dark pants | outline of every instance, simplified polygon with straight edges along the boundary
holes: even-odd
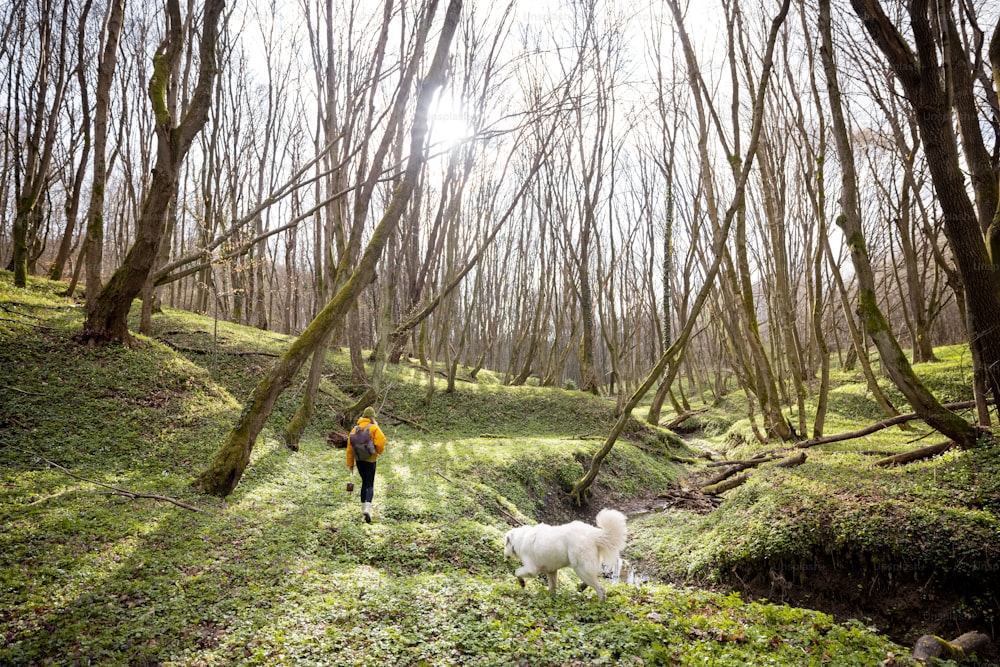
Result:
[[[355,463],[362,481],[360,496],[361,502],[372,502],[374,491],[374,482],[376,470],[376,462],[359,461]]]

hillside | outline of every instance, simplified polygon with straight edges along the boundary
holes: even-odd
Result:
[[[811,451],[809,462],[789,473],[764,468],[709,515],[674,509],[635,517],[626,554],[649,581],[611,583],[606,603],[575,591],[576,576],[566,570],[554,598],[536,581],[521,590],[502,554],[504,531],[520,523],[565,521],[575,515],[563,497],[611,424],[611,406],[602,399],[564,390],[502,387],[485,374],[448,395],[439,388],[427,402],[427,372],[410,363],[391,370],[379,416],[391,444],[377,474],[375,524],[362,524],[356,499],[345,493],[344,452],[327,444],[350,384],[346,354],[330,352],[317,417],[294,454],[273,435],[294,411],[298,385],[283,396],[236,492],[222,501],[195,493],[189,483],[208,461],[242,407],[242,398],[289,339],[175,310],[157,315],[144,349],[82,348],[72,341],[83,319],[80,304],[58,296],[56,283],[33,280],[25,291],[12,288],[9,274],[0,274],[0,363],[5,385],[0,397],[0,665],[511,665],[847,665],[910,664],[907,648],[884,637],[886,629],[780,603],[783,597],[805,606],[835,607],[836,595],[804,582],[823,568],[828,584],[847,572],[878,574],[869,595],[898,595],[888,583],[937,576],[935,592],[995,579],[998,489],[995,451],[951,452],[935,460],[876,473],[864,451],[912,448],[897,432]],[[645,508],[706,472],[702,464],[684,467],[676,462],[704,450],[735,458],[750,453],[735,398],[701,416],[690,451],[658,431],[637,432],[615,447],[596,486],[594,507]],[[977,598],[957,588],[948,608],[923,599],[924,626],[990,628],[996,590],[980,585]],[[792,586],[755,601],[730,591],[733,575],[747,579],[768,571],[788,574]],[[831,429],[865,418],[865,401],[842,377],[845,410]],[[795,587],[826,598],[809,606]],[[748,582],[747,595],[762,594],[762,585]],[[896,633],[904,641],[917,622]]]

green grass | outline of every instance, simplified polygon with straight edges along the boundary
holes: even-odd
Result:
[[[893,427],[859,438],[806,448],[807,463],[788,469],[760,467],[745,484],[726,493],[720,509],[706,516],[675,509],[633,521],[630,554],[647,571],[662,579],[707,585],[751,583],[751,587],[767,594],[768,580],[777,572],[802,591],[796,599],[803,599],[822,582],[821,588],[840,588],[843,599],[858,601],[874,614],[897,615],[895,634],[912,640],[925,631],[956,634],[968,628],[951,623],[921,623],[923,619],[972,620],[976,628],[995,633],[999,598],[995,574],[1000,568],[1000,446],[987,443],[972,451],[950,450],[934,458],[894,468],[872,467],[879,458],[945,440],[918,420],[905,428]],[[731,394],[705,414],[705,423],[729,427],[702,430],[700,445],[720,457],[740,459],[781,446],[778,442],[758,443],[741,408],[746,398]],[[825,434],[853,431],[885,417],[858,375],[836,371]],[[967,347],[956,346],[937,348],[938,361],[914,366],[917,373],[943,402],[971,400],[971,372]],[[910,411],[904,400],[883,378],[879,380],[900,412]],[[691,470],[690,486],[719,469]]]
[[[198,494],[189,484],[209,461],[242,407],[242,399],[290,339],[172,310],[155,317],[153,337],[142,350],[78,347],[72,339],[82,326],[82,306],[56,294],[61,285],[38,280],[19,291],[0,273],[0,370],[4,378],[0,410],[0,664],[9,665],[706,665],[845,665],[911,664],[904,649],[859,623],[835,623],[828,614],[671,585],[610,583],[607,603],[575,591],[576,576],[565,570],[554,598],[535,580],[522,590],[502,556],[502,534],[513,524],[572,515],[565,496],[611,425],[611,405],[581,392],[460,382],[455,395],[439,391],[426,403],[426,375],[409,364],[390,369],[381,416],[390,444],[379,464],[373,525],[361,523],[357,498],[347,496],[344,453],[325,442],[348,398],[349,368],[345,353],[330,352],[318,413],[295,454],[283,447],[274,435],[295,409],[300,383],[283,395],[235,492],[223,501]],[[849,540],[860,515],[837,509],[836,494],[873,499],[878,473],[841,483],[860,459],[857,453],[834,454],[789,473],[767,472],[726,500],[730,510],[695,520],[664,513],[633,521],[628,554],[653,568],[658,558],[699,576],[722,566],[727,540],[742,539],[729,558],[744,561],[773,554],[795,557],[808,524],[777,520],[788,506],[843,513],[838,534]],[[953,512],[966,537],[993,529],[996,480],[986,452],[976,468],[963,454],[896,472],[887,498],[898,503],[938,498],[918,521],[930,521],[937,510]],[[687,471],[662,454],[689,454],[664,435],[635,426],[608,458],[594,491],[597,502],[613,506],[664,492]],[[197,513],[160,500],[122,497],[93,482],[146,494],[167,496],[202,509]],[[720,438],[740,421],[721,410],[713,419]],[[878,525],[893,525],[899,515],[889,503]],[[979,514],[961,506],[979,502]]]

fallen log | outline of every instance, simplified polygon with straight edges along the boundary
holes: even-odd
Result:
[[[949,441],[886,457],[874,462],[872,466],[886,467],[896,465],[900,465],[929,458],[944,452],[956,445],[954,442]]]
[[[793,446],[802,449],[822,444],[826,444],[861,437],[898,424],[921,418],[917,413],[907,413],[888,418],[864,428],[854,431],[800,441]],[[945,404],[944,407],[950,410],[967,409],[977,406],[975,401],[964,401]],[[991,404],[994,399],[990,399]]]
[[[666,424],[665,428],[672,430],[680,425],[689,418],[707,411],[708,407],[703,409],[688,411],[678,416]]]
[[[807,458],[806,452],[799,452],[801,453],[783,459],[774,465],[776,467],[785,468],[794,467],[803,464]]]
[[[741,464],[734,465],[719,472],[705,480],[703,487],[712,486],[756,464],[743,463]]]
[[[706,495],[717,495],[736,487],[740,486],[750,478],[751,473],[747,473],[714,484],[703,486],[700,491]]]
[[[989,648],[991,641],[988,635],[980,632],[972,631],[963,634],[950,642],[934,635],[923,635],[917,641],[912,652],[913,659],[921,664],[932,664],[937,659],[960,661],[967,659],[973,654],[982,652]]]
[[[701,492],[706,495],[717,495],[741,485],[750,478],[751,473],[747,473],[730,479],[724,479],[720,481],[702,486]],[[774,464],[774,467],[788,468],[798,466],[805,462],[807,457],[804,451],[781,460]]]

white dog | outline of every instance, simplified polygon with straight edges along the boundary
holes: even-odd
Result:
[[[515,573],[522,587],[526,585],[523,577],[546,573],[548,580],[550,593],[555,593],[558,569],[571,566],[582,581],[580,591],[589,585],[596,591],[600,600],[605,600],[605,592],[599,581],[602,561],[608,564],[614,564],[626,543],[626,516],[614,509],[602,509],[596,516],[597,527],[578,521],[556,526],[544,524],[514,528],[505,533],[504,558],[517,557],[523,564]]]

